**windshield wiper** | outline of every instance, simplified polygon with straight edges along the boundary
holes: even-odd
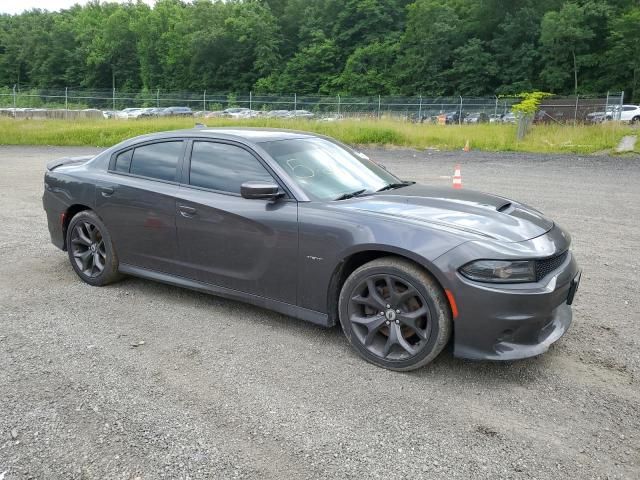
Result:
[[[344,200],[358,196],[367,191],[367,189],[362,189],[352,192],[348,192],[341,195],[334,199],[334,201]]]
[[[396,183],[392,183],[387,185],[383,187],[376,191],[379,192],[400,188],[413,184],[415,182],[409,182],[405,181],[405,182]]]

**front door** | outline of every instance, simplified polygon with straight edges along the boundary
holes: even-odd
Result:
[[[193,142],[189,161],[184,164],[188,172],[176,198],[176,220],[179,254],[188,276],[203,282],[296,305],[297,268],[296,261],[298,246],[297,202],[290,198],[267,200],[246,199],[240,196],[240,185],[247,181],[257,180],[277,183],[270,172],[255,153],[240,145],[202,140]]]

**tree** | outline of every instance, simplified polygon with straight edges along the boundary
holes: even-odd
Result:
[[[618,88],[626,91],[632,101],[640,102],[640,7],[634,7],[617,18],[613,19],[610,26],[610,34],[608,39],[609,49],[606,56],[607,60],[607,73],[605,77],[609,84],[608,88]]]
[[[336,80],[336,84],[341,91],[346,94],[363,96],[375,94],[384,95],[394,93],[395,89],[393,82],[394,74],[394,64],[399,52],[398,43],[394,39],[383,42],[375,42],[358,48],[348,57],[343,71]]]
[[[513,95],[523,91],[531,91],[539,83],[538,74],[540,67],[540,54],[538,40],[540,36],[540,23],[543,15],[531,6],[526,6],[514,13],[507,13],[491,40],[491,47],[494,61],[497,67],[496,93]]]
[[[320,37],[316,41],[295,55],[286,65],[282,73],[269,76],[256,83],[256,89],[261,92],[280,93],[305,93],[309,94],[320,93],[331,93],[331,84],[335,81],[335,77],[339,72],[339,64],[338,60],[340,53],[335,43],[331,40]]]
[[[136,35],[132,28],[132,21],[135,11],[133,6],[121,6],[107,4],[103,7],[98,4],[93,6],[102,21],[99,28],[95,28],[95,34],[90,37],[86,50],[87,77],[84,81],[99,88],[115,87],[129,89],[136,89],[142,86],[136,43]]]
[[[456,86],[456,93],[460,95],[477,96],[491,94],[495,83],[495,79],[498,69],[493,56],[487,51],[485,43],[476,38],[472,38],[464,45],[454,50],[453,55],[454,57],[453,66],[450,71],[451,83]]]
[[[41,88],[85,87],[91,89],[110,89],[114,83],[118,89],[145,90],[246,92],[253,88],[265,91],[362,95],[393,94],[437,96],[459,94],[467,95],[504,94],[541,90],[564,94],[571,92],[599,93],[622,88],[639,101],[640,19],[638,0],[401,0],[157,0],[152,7],[141,1],[116,2],[94,0],[57,12],[33,10],[17,15],[0,15],[0,88]]]
[[[542,20],[540,42],[544,48],[543,55],[545,66],[541,73],[542,79],[553,89],[562,91],[566,86],[569,78],[573,77],[573,94],[578,95],[578,75],[581,67],[594,65],[596,58],[593,53],[594,49],[594,39],[597,39],[598,22],[606,24],[606,19],[609,13],[609,6],[601,2],[589,1],[582,5],[572,2],[565,3],[559,11],[551,11],[545,14]]]
[[[447,72],[452,63],[452,53],[463,41],[459,33],[462,22],[458,15],[446,0],[419,0],[408,7],[407,22],[406,28],[402,38],[400,48],[402,53],[396,65],[398,73],[396,78],[398,89],[403,93],[413,95],[420,93],[425,93],[433,95],[442,95],[452,92],[448,81]]]

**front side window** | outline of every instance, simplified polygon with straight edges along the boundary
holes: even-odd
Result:
[[[182,154],[183,146],[183,141],[169,141],[145,145],[134,149],[129,172],[133,174],[156,179],[168,181],[175,181],[177,165]],[[116,170],[118,170],[118,158],[116,161]]]
[[[230,193],[239,194],[242,183],[249,181],[257,181],[274,182],[273,178],[261,163],[249,152],[239,147],[232,145],[212,142],[196,141],[193,145],[191,160],[189,180],[190,185]]]
[[[400,182],[397,178],[375,163],[367,159],[358,157],[346,149],[337,144],[321,138],[301,138],[295,139],[262,142],[261,147],[268,152],[310,198],[318,200],[331,200],[350,192],[358,191],[375,192],[388,185]]]

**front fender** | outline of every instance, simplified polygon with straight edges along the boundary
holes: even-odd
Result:
[[[438,257],[467,240],[464,236],[455,236],[452,232],[432,228],[414,223],[405,223],[398,219],[382,219],[377,217],[325,209],[320,205],[309,203],[299,203],[298,305],[316,311],[327,313],[328,294],[332,280],[338,270],[350,256],[364,252],[383,252],[404,257],[416,262],[431,272],[446,289],[446,279],[433,263]]]

